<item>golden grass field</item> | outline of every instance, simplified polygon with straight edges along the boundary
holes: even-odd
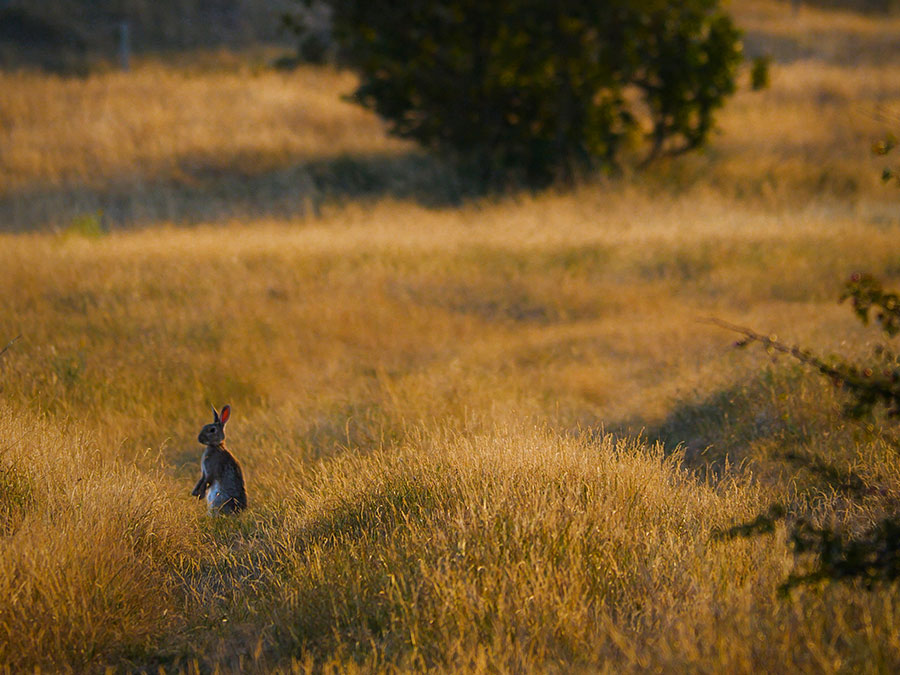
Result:
[[[17,335],[0,365],[0,670],[152,672],[895,672],[900,666],[900,588],[827,583],[778,595],[779,584],[811,561],[794,558],[784,529],[753,539],[722,540],[715,532],[750,521],[778,500],[793,514],[856,532],[897,511],[900,471],[894,436],[841,420],[839,392],[793,363],[731,348],[735,337],[700,321],[713,315],[830,353],[866,354],[874,338],[836,301],[846,275],[865,269],[900,287],[900,192],[879,182],[884,159],[871,156],[870,145],[898,127],[900,104],[900,20],[803,10],[794,17],[786,4],[755,0],[733,7],[749,45],[775,55],[770,90],[739,93],[719,115],[720,131],[706,152],[564,191],[466,200],[433,162],[386,135],[380,122],[339,99],[353,88],[352,75],[325,69],[274,72],[256,58],[220,54],[175,61],[145,60],[128,73],[107,72],[70,80],[35,74],[0,74],[0,348]],[[199,470],[198,430],[210,417],[208,403],[233,405],[227,443],[244,467],[251,508],[235,519],[211,519],[190,492]]]

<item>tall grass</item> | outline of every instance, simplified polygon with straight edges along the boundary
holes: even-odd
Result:
[[[830,420],[838,400],[814,379],[759,366],[727,350],[728,338],[695,321],[710,313],[753,322],[795,339],[835,348],[858,334],[849,312],[835,304],[836,280],[860,263],[891,278],[895,234],[881,226],[798,214],[736,213],[718,198],[670,201],[666,209],[633,191],[616,199],[589,187],[573,193],[440,213],[397,203],[339,210],[319,221],[150,230],[102,235],[5,235],[0,242],[2,333],[24,335],[3,357],[4,572],[8,591],[4,658],[13,668],[155,664],[175,670],[218,665],[228,669],[361,664],[367,668],[521,669],[582,666],[753,669],[762,665],[863,663],[875,653],[894,663],[893,599],[838,589],[786,603],[775,596],[792,560],[783,536],[752,542],[717,542],[713,531],[748,520],[776,499],[814,517],[855,527],[883,516],[894,499],[898,465],[887,445],[865,443]],[[206,400],[234,405],[229,444],[244,466],[253,508],[238,520],[208,521],[188,494],[198,467],[197,428],[207,420]],[[866,487],[861,502],[819,471],[783,459],[786,453],[826,460]],[[685,446],[685,463],[643,443],[604,436],[603,428],[622,434],[645,432]],[[708,485],[692,472],[710,461],[718,462]],[[858,637],[867,620],[881,627],[867,637]]]
[[[517,195],[434,209],[403,198],[409,148],[385,137],[379,123],[332,98],[353,82],[332,71],[181,70],[161,63],[142,63],[131,76],[109,73],[78,81],[7,73],[0,103],[3,228],[38,230],[0,236],[0,344],[23,335],[0,359],[0,666],[9,670],[211,672],[327,671],[892,672],[900,661],[897,588],[834,585],[777,593],[788,572],[809,562],[795,557],[783,529],[750,541],[718,536],[779,502],[817,523],[861,530],[896,509],[900,471],[893,438],[837,421],[841,394],[798,368],[729,349],[730,337],[696,320],[714,314],[829,352],[869,349],[849,310],[835,303],[843,276],[862,268],[898,284],[896,194],[876,183],[880,168],[866,148],[886,127],[865,111],[895,105],[894,64],[845,63],[818,56],[776,65],[771,92],[739,95],[722,114],[722,132],[707,154],[659,166],[648,175],[596,182],[566,194]],[[328,203],[285,217],[253,201],[244,211],[216,203],[223,184],[278,188],[278,179],[328,170],[336,185],[368,154],[399,157],[389,180],[369,188],[362,202]],[[197,430],[208,420],[208,403],[233,405],[228,444],[244,467],[251,508],[237,519],[211,519],[189,494],[198,470]],[[755,32],[803,38],[774,13],[784,6],[760,0],[735,9]],[[882,31],[882,23],[803,9],[803,16],[851,41]],[[129,229],[111,213],[79,211],[126,194],[149,226]],[[201,206],[187,214],[177,193]],[[30,221],[46,196],[45,220]]]

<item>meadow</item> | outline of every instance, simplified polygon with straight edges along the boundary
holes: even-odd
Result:
[[[900,287],[900,191],[879,181],[885,159],[871,155],[871,144],[900,127],[900,20],[804,9],[794,16],[786,3],[750,0],[733,8],[751,51],[773,54],[771,88],[753,93],[746,84],[719,116],[719,130],[707,151],[559,191],[476,197],[435,160],[388,136],[379,120],[341,100],[353,87],[352,74],[323,67],[276,72],[261,54],[208,54],[141,60],[130,73],[99,72],[79,80],[27,73],[0,73],[0,347],[21,334],[0,358],[0,668],[7,671],[152,672],[895,672],[900,664],[900,591],[896,584],[821,583],[780,594],[782,581],[812,562],[795,555],[783,524],[757,538],[724,539],[717,534],[783,503],[791,514],[855,533],[897,511],[900,489],[895,423],[857,424],[840,417],[842,396],[830,383],[786,360],[732,347],[736,337],[702,320],[715,316],[829,353],[867,355],[874,339],[837,300],[845,277],[864,269]],[[227,441],[246,474],[251,508],[236,519],[210,518],[190,492],[199,471],[198,431],[211,417],[209,403],[233,406]]]

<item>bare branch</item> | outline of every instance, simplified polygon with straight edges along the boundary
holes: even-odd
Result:
[[[6,345],[0,352],[0,357],[2,357],[9,349],[13,345],[23,336],[19,335],[14,338],[8,343]]]
[[[735,346],[744,347],[753,342],[761,343],[769,352],[777,352],[789,355],[799,361],[812,367],[831,379],[836,385],[844,387],[853,393],[855,400],[855,405],[847,407],[846,413],[852,417],[858,417],[871,411],[873,405],[879,401],[886,406],[891,417],[900,417],[900,373],[893,369],[878,372],[872,367],[861,367],[842,361],[832,365],[815,356],[812,352],[780,342],[776,336],[767,336],[756,332],[749,328],[737,325],[715,318],[711,318],[701,321],[743,335],[744,339],[737,342]]]
[[[736,346],[743,347],[752,342],[759,342],[767,348],[789,355],[801,361],[818,369],[824,374],[836,377],[842,376],[840,372],[815,356],[811,353],[796,346],[789,346],[778,340],[776,336],[767,336],[756,332],[749,328],[730,323],[717,318],[707,318],[700,322],[713,325],[744,335],[745,339],[738,342]]]

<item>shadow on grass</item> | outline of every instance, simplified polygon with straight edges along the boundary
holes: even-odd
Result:
[[[458,205],[467,199],[483,196],[487,191],[475,180],[466,178],[448,163],[427,154],[414,152],[400,155],[341,156],[298,163],[261,172],[249,171],[237,163],[226,165],[190,158],[182,160],[171,176],[150,180],[138,176],[97,187],[80,184],[41,186],[0,196],[0,231],[25,231],[67,227],[80,219],[97,214],[103,229],[148,225],[161,222],[183,225],[239,219],[290,218],[318,215],[323,206],[344,201],[389,198],[412,201],[431,208]]]
[[[783,417],[777,407],[761,396],[760,388],[751,383],[737,385],[712,393],[701,399],[683,401],[674,407],[664,420],[643,430],[649,442],[660,442],[667,450],[683,449],[686,466],[706,478],[715,479],[722,476],[728,466],[738,465],[747,460],[756,459],[754,449],[762,445],[770,446],[790,442],[801,443],[805,440],[801,429],[789,419]]]
[[[874,488],[869,481],[854,470],[856,446],[853,439],[858,429],[842,418],[837,399],[830,400],[829,385],[795,367],[763,371],[757,377],[709,394],[701,399],[681,401],[660,423],[643,430],[648,442],[661,442],[669,451],[683,449],[685,466],[704,480],[716,482],[747,463],[756,479],[764,482],[791,483],[800,489],[829,489],[852,498],[859,498],[871,493]]]

